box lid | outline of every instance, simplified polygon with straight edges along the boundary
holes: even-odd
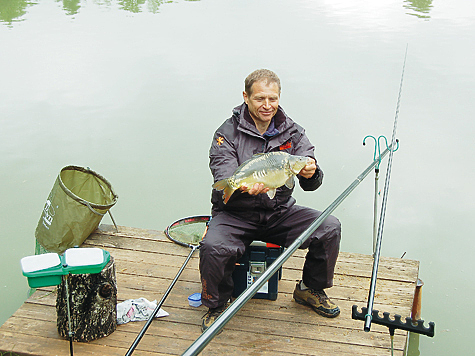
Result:
[[[45,254],[29,256],[22,258],[20,262],[23,273],[28,273],[40,271],[48,269],[60,265],[61,261],[57,253],[47,253]]]
[[[62,262],[63,274],[89,274],[100,273],[110,260],[110,253],[99,248],[72,248],[67,250],[62,257]]]
[[[63,260],[66,265],[70,267],[83,267],[85,266],[102,264],[104,261],[104,257],[103,250],[99,248],[72,248],[65,251]]]

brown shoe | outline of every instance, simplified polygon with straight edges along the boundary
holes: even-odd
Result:
[[[226,302],[224,305],[216,308],[209,308],[207,313],[202,317],[202,328],[201,326],[202,332],[203,332],[211,326],[214,322],[222,313],[227,308],[228,304]],[[221,330],[219,333],[223,332]]]
[[[311,306],[315,312],[325,317],[332,318],[337,317],[340,313],[340,309],[331,301],[323,290],[316,290],[308,289],[302,290],[300,287],[300,282],[299,280],[293,293],[294,298],[297,303]]]

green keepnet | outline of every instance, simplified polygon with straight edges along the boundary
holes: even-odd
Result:
[[[48,252],[62,253],[69,248],[81,245],[84,241],[98,226],[102,218],[116,202],[118,197],[113,190],[112,186],[105,178],[88,168],[73,166],[67,166],[61,170],[49,195],[37,226],[35,234],[38,243]]]

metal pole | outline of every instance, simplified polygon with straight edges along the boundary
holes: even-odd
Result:
[[[257,292],[291,256],[310,236],[321,224],[338,206],[364,179],[381,160],[377,159],[361,174],[349,186],[333,203],[329,205],[315,221],[311,223],[309,227],[275,260],[256,281],[237,298],[215,321],[209,328],[198,337],[181,356],[189,356],[196,355],[202,351],[207,345],[219,332],[224,326]],[[381,156],[381,159],[391,150],[387,148]]]
[[[378,185],[379,177],[379,168],[375,168],[375,185],[374,200],[373,221],[373,257],[374,255],[376,250],[377,230],[377,225],[378,227],[377,220],[378,214],[377,210],[378,204],[378,197],[379,183]]]
[[[70,273],[64,277],[65,281],[66,298],[67,304],[68,325],[68,332],[70,347],[70,356],[73,356],[73,341],[74,333],[72,330],[71,316],[70,307],[70,297],[69,290],[68,286],[70,277],[71,277],[71,273]]]
[[[117,234],[119,232],[118,227],[111,213],[110,209],[109,208],[108,212],[113,223],[115,227],[116,231]]]
[[[168,288],[160,301],[157,305],[151,316],[149,318],[139,334],[133,343],[130,347],[125,356],[130,356],[133,352],[139,343],[146,332],[151,323],[171,291],[193,254],[200,246],[189,245],[192,249],[172,282]]]

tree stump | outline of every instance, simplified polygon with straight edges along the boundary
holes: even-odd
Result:
[[[70,303],[71,330],[73,333],[73,340],[86,342],[109,335],[117,328],[117,314],[116,310],[117,298],[117,290],[115,272],[115,265],[112,255],[110,260],[100,273],[92,274],[71,274],[63,277],[62,283],[58,287],[56,306],[57,316],[57,326],[59,334],[63,337],[69,338],[69,331],[67,295],[65,282],[68,278],[68,286]]]

